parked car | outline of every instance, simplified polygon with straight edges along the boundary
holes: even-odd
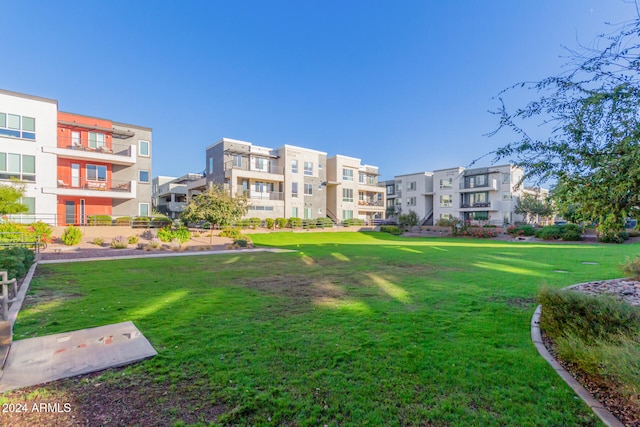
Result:
[[[636,227],[637,225],[637,221],[636,219],[628,218],[627,219],[625,223],[625,228],[628,229],[632,229]]]

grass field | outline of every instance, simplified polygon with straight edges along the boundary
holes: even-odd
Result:
[[[116,383],[126,377],[127,384],[159,383],[184,396],[180,403],[169,397],[157,402],[173,421],[212,421],[201,408],[212,404],[224,409],[215,423],[239,425],[537,425],[596,425],[600,423],[538,354],[530,340],[530,323],[536,293],[543,285],[556,288],[591,280],[619,277],[618,264],[638,251],[637,245],[532,244],[460,239],[401,238],[379,233],[275,233],[251,236],[257,245],[296,249],[290,253],[250,253],[154,259],[89,262],[39,266],[30,292],[35,298],[19,315],[14,339],[24,338],[132,320],[160,353],[157,357],[114,373],[105,373],[96,381]]]

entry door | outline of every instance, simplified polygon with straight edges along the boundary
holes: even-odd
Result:
[[[65,220],[66,224],[75,224],[75,202],[73,201],[66,201],[65,204]]]
[[[86,220],[85,211],[85,199],[81,199],[80,202],[80,222],[83,226],[85,223],[85,218]]]
[[[78,164],[71,164],[71,186],[74,187],[79,187],[80,185],[80,165]]]

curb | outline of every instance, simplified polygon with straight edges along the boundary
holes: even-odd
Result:
[[[622,423],[598,401],[580,384],[576,381],[574,377],[559,364],[549,352],[543,343],[539,324],[542,311],[542,305],[538,305],[535,310],[531,320],[531,338],[538,352],[551,366],[556,372],[593,411],[601,420],[606,426],[613,427],[625,427]]]

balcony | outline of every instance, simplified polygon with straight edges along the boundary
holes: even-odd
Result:
[[[68,196],[87,197],[93,197],[115,199],[136,199],[136,181],[123,181],[89,180],[77,178],[63,177],[59,177],[56,187],[43,188],[42,192],[46,194],[52,194]]]
[[[472,183],[467,182],[465,183],[463,182],[459,184],[459,188],[461,193],[471,192],[490,191],[497,191],[498,187],[497,181],[496,179],[488,180],[486,184],[476,185]]]
[[[180,212],[184,211],[188,203],[184,202],[170,202],[165,205],[166,209],[170,212]]]
[[[135,164],[137,159],[136,152],[130,144],[120,144],[109,142],[103,142],[99,143],[82,139],[74,139],[58,138],[58,147],[42,147],[43,153],[51,153],[56,155],[61,158],[90,161],[96,161],[113,164],[124,165],[131,165]]]
[[[283,175],[284,171],[283,167],[278,166],[268,162],[261,164],[256,164],[255,161],[244,161],[240,164],[235,163],[233,159],[225,163],[224,168],[225,171],[231,171],[229,170],[239,171],[243,171],[270,174]]]
[[[280,192],[260,192],[252,190],[247,190],[243,193],[248,199],[255,200],[267,200],[280,201],[284,200],[284,193]]]
[[[498,207],[496,203],[492,206],[492,202],[477,202],[472,204],[467,202],[462,202],[460,206],[460,210],[469,211],[497,211]]]

